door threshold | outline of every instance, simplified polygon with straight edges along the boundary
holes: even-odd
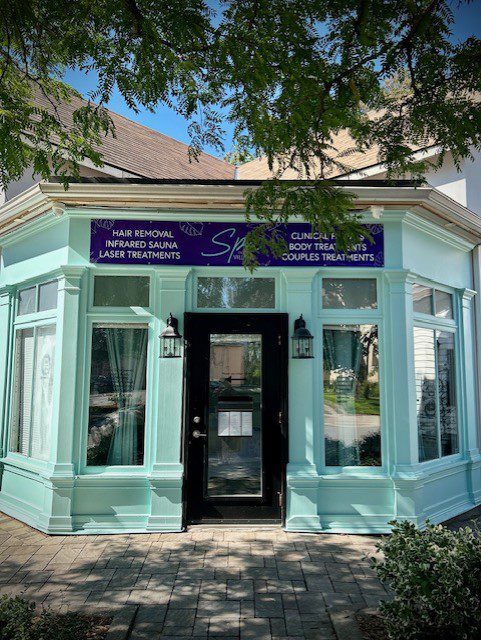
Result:
[[[207,522],[189,523],[187,526],[187,530],[193,529],[197,530],[202,529],[230,529],[259,530],[263,530],[282,529],[284,524],[280,521],[272,522],[253,521],[247,522],[230,522],[221,521],[217,522]]]

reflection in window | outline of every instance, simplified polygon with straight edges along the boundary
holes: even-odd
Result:
[[[143,465],[146,386],[147,340],[148,332],[145,326],[107,325],[95,325],[93,329],[87,456],[87,464],[99,466],[122,465]]]
[[[419,461],[425,461],[438,457],[437,427],[436,372],[434,341],[434,330],[418,327],[414,327],[414,346],[417,414],[419,445]]]
[[[18,311],[18,315],[24,315],[34,313],[37,311],[36,306],[36,287],[30,287],[19,292]]]
[[[324,309],[373,309],[377,307],[376,279],[352,278],[323,278],[322,297],[322,304]]]
[[[420,313],[428,315],[434,315],[437,317],[445,319],[453,319],[453,297],[451,293],[418,284],[413,284],[413,308],[415,313]]]
[[[450,455],[459,451],[458,438],[457,410],[456,393],[455,368],[454,334],[449,332],[438,332],[437,333],[437,364],[439,399],[440,429],[441,435],[441,456]]]
[[[199,277],[197,281],[197,307],[202,308],[275,308],[275,278],[211,277]]]
[[[453,319],[453,311],[452,294],[443,291],[437,290],[435,292],[435,296],[436,316],[442,318]]]
[[[93,305],[97,307],[149,307],[149,294],[150,280],[148,276],[95,276],[94,281],[94,298]]]
[[[417,284],[413,284],[413,304],[414,312],[426,314],[431,315],[433,314],[433,292],[432,288],[423,285]]]
[[[419,461],[423,462],[459,452],[455,370],[454,334],[450,332],[439,331],[418,327],[414,327],[414,346],[416,381],[417,416],[418,424],[419,450]]]
[[[258,334],[211,334],[210,339],[209,415],[207,444],[208,456],[207,483],[207,493],[208,497],[231,496],[262,496],[262,336]]]
[[[325,326],[323,334],[324,373],[324,419],[326,458],[326,466],[379,466],[381,462],[380,410],[378,349],[378,327],[374,325],[341,325],[339,326]]]
[[[49,310],[57,308],[58,288],[58,280],[39,285],[38,300],[38,309],[40,312]]]
[[[39,460],[48,460],[50,449],[50,434],[52,417],[55,349],[55,325],[47,325],[17,331],[15,341],[15,359],[13,389],[13,403],[12,426],[10,445],[10,450]]]

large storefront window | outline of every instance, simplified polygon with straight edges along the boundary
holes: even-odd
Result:
[[[417,418],[419,441],[419,461],[423,462],[459,452],[456,386],[454,333],[450,332],[420,327],[414,327],[414,352],[415,358]]]
[[[94,466],[143,465],[146,388],[146,372],[148,328],[143,325],[96,324],[93,328],[87,455],[87,465]]]
[[[381,435],[378,348],[378,325],[333,325],[324,327],[323,335],[324,389],[324,418],[326,466],[381,466]]]
[[[52,417],[54,362],[55,358],[55,342],[56,332],[55,325],[46,325],[22,329],[17,329],[15,337],[15,353],[13,387],[12,418],[11,424],[10,451],[41,460],[48,460],[50,448],[50,432]]]

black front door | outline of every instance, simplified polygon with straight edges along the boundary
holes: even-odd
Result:
[[[188,313],[185,317],[185,336],[187,345],[185,434],[187,475],[186,494],[188,522],[281,522],[282,516],[284,471],[286,456],[287,334],[287,314],[206,314]]]

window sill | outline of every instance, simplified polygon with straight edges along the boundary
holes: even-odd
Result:
[[[115,478],[117,477],[136,476],[145,477],[149,475],[147,469],[144,465],[140,466],[119,466],[113,467],[86,467],[82,468],[78,475],[84,477],[94,477],[98,478],[103,477]]]
[[[327,479],[340,478],[385,478],[389,477],[387,471],[384,467],[380,466],[378,467],[326,467],[320,470],[319,473],[320,477]]]

